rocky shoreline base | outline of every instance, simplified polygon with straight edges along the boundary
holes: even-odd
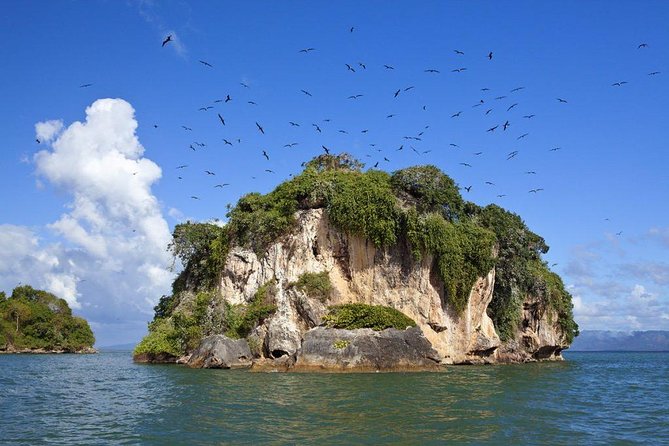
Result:
[[[203,339],[200,344],[190,355],[179,357],[166,354],[155,355],[147,354],[136,354],[132,359],[138,363],[163,364],[173,363],[182,364],[192,368],[248,369],[252,371],[265,372],[291,371],[298,372],[375,372],[436,371],[443,365],[438,354],[418,327],[401,330],[391,328],[380,331],[365,329],[347,330],[321,327],[317,327],[306,332],[301,347],[293,356],[281,351],[267,352],[253,352],[246,339],[232,339],[222,335],[213,335]],[[564,359],[559,354],[543,358],[526,358],[511,362],[559,361]],[[462,364],[474,364],[470,361]]]
[[[95,349],[90,347],[78,350],[48,349],[18,349],[10,347],[6,349],[0,349],[0,354],[95,354],[99,352]]]

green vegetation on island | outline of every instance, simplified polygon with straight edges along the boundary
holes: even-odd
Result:
[[[199,325],[197,313],[180,301],[190,294],[215,292],[228,252],[233,245],[253,250],[261,258],[269,246],[295,229],[297,224],[296,211],[323,208],[334,227],[341,231],[367,239],[379,249],[399,247],[407,250],[416,262],[430,255],[443,286],[444,298],[458,314],[465,310],[470,291],[478,277],[484,276],[495,266],[496,276],[493,298],[488,311],[502,340],[511,339],[521,323],[522,301],[532,295],[540,304],[540,311],[555,310],[564,337],[569,344],[579,332],[573,317],[571,297],[561,280],[540,257],[549,250],[543,238],[529,230],[520,217],[495,205],[481,207],[463,199],[455,182],[435,166],[415,166],[388,173],[377,170],[362,171],[364,165],[347,154],[318,156],[306,164],[302,173],[280,184],[268,194],[251,193],[241,197],[236,206],[228,208],[226,226],[187,222],[176,226],[170,248],[185,268],[174,282],[172,295],[161,298],[147,338],[138,345],[136,352],[158,352],[163,344],[147,342],[156,337],[161,340],[170,339],[170,352],[185,353],[192,337],[179,332],[179,318],[185,318],[191,323]],[[274,310],[268,299],[255,298],[246,306],[226,306],[224,320],[219,321],[216,330],[234,337],[243,337]],[[328,296],[329,289],[318,275],[304,276],[292,285],[314,297]]]
[[[86,320],[73,315],[66,301],[48,292],[35,289],[27,285],[15,287],[9,298],[4,292],[0,292],[0,351],[31,351],[29,350],[76,352],[91,349],[95,341],[93,333]]]
[[[328,313],[323,318],[325,325],[330,328],[335,328],[352,330],[363,328],[370,328],[375,331],[380,331],[389,328],[394,328],[400,330],[416,326],[415,321],[396,309],[390,307],[378,305],[371,305],[359,303],[350,303],[348,304],[336,305],[328,308]]]

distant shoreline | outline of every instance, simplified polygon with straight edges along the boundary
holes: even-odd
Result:
[[[22,349],[0,350],[0,355],[8,355],[13,354],[28,355],[35,354],[33,355],[54,354],[95,354],[99,353],[99,351],[91,347],[80,350],[73,351],[69,350],[58,350],[36,349]]]

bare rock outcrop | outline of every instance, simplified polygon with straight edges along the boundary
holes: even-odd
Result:
[[[307,332],[293,369],[299,371],[314,371],[318,370],[341,371],[434,370],[439,366],[440,357],[418,327],[410,328],[405,330],[389,329],[378,331],[367,329],[347,330],[318,327]]]
[[[222,335],[212,335],[202,340],[200,344],[190,357],[186,365],[192,368],[222,368],[226,369],[235,368],[247,368],[251,366],[253,356],[246,340],[242,339],[235,340]]]

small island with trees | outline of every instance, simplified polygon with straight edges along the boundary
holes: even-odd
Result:
[[[249,193],[228,209],[226,225],[187,222],[176,225],[170,249],[184,267],[173,283],[172,295],[161,297],[147,336],[135,347],[134,358],[137,362],[179,362],[194,367],[252,367],[262,370],[389,370],[430,369],[443,364],[468,364],[562,360],[561,354],[578,334],[571,297],[559,276],[553,272],[541,256],[549,250],[543,238],[530,230],[520,217],[496,205],[480,206],[463,199],[455,182],[435,166],[415,166],[389,173],[375,169],[363,170],[363,164],[347,154],[334,155],[324,154],[304,164],[304,171],[265,194]]]
[[[46,291],[35,289],[28,285],[15,287],[10,296],[0,290],[0,353],[95,353],[93,346],[95,339],[92,331],[87,321],[81,317],[73,316],[72,312],[66,301]]]

